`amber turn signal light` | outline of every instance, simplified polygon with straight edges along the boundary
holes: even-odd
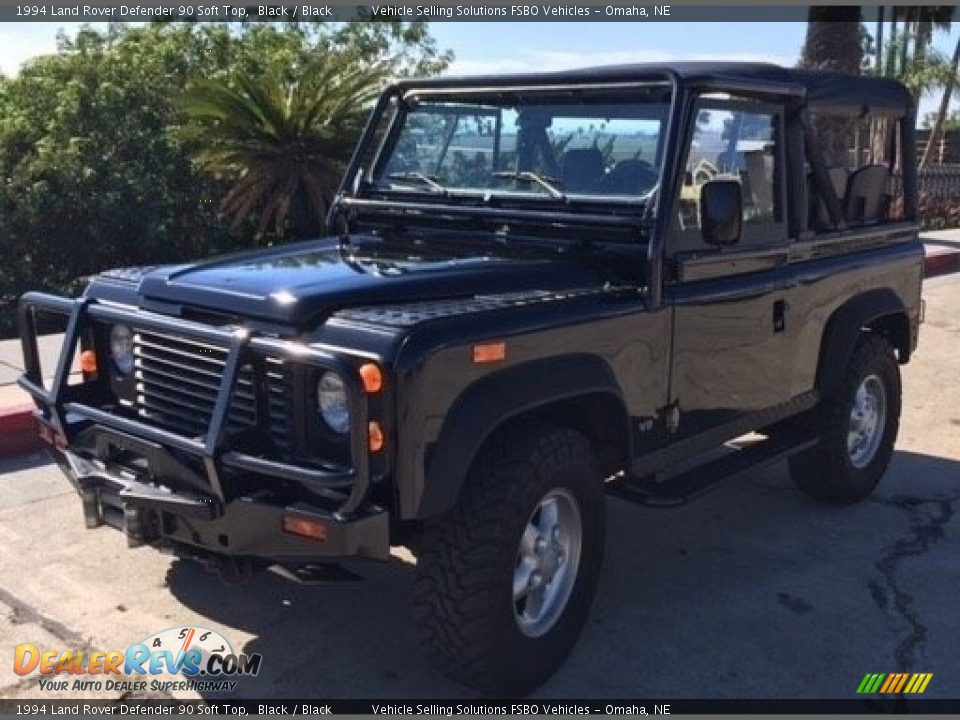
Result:
[[[302,517],[290,515],[284,515],[282,519],[282,528],[284,532],[320,541],[326,540],[327,536],[327,530],[325,526],[318,521]]]
[[[365,363],[359,367],[359,372],[365,391],[370,394],[379,392],[383,386],[383,379],[382,372],[376,364],[372,363]]]
[[[81,352],[79,362],[81,371],[86,374],[94,374],[98,372],[96,351],[88,349]]]
[[[379,452],[385,446],[385,436],[381,426],[378,422],[370,422],[368,426],[369,447],[371,452]]]
[[[473,347],[473,362],[477,364],[489,363],[503,361],[506,356],[506,349],[505,342],[495,342],[497,343],[478,344]]]

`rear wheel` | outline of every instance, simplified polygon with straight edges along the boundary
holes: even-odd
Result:
[[[585,622],[601,563],[604,537],[604,493],[589,441],[575,431],[538,424],[522,424],[500,434],[488,443],[471,469],[459,503],[453,511],[426,529],[419,550],[415,588],[417,613],[426,648],[439,669],[457,682],[490,693],[518,694],[528,692],[548,678],[565,659]]]
[[[901,406],[901,383],[898,363],[892,347],[883,336],[866,333],[859,338],[850,363],[838,391],[822,401],[819,411],[820,442],[813,448],[792,458],[790,462],[791,475],[800,490],[819,500],[838,503],[852,503],[867,497],[877,485],[891,459],[898,429]]]

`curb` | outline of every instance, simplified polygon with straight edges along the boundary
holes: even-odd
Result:
[[[0,409],[0,459],[6,459],[34,452],[45,447],[38,435],[33,415],[35,408],[33,404],[23,404]],[[960,272],[960,250],[945,250],[928,254],[924,260],[924,279],[952,273]]]
[[[0,409],[0,459],[5,459],[27,454],[34,452],[44,447],[37,433],[37,429],[33,414],[35,410],[34,404],[23,404]]]
[[[960,250],[945,250],[926,255],[924,262],[924,277],[929,278],[956,272],[960,272]]]

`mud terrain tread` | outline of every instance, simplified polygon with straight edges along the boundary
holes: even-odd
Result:
[[[489,611],[503,600],[497,594],[496,571],[504,557],[516,557],[515,537],[502,531],[509,518],[526,520],[530,511],[530,490],[541,485],[535,480],[556,469],[585,463],[593,470],[592,453],[588,440],[574,431],[537,423],[522,423],[497,434],[484,447],[471,468],[459,502],[452,511],[426,528],[418,549],[418,564],[414,587],[414,610],[421,632],[421,640],[436,667],[453,680],[484,691],[506,691],[523,686],[529,678],[505,678],[503,670],[494,660],[503,650],[499,645],[503,634],[502,619]]]
[[[901,385],[899,369],[892,345],[881,335],[865,332],[858,340],[838,391],[822,401],[819,417],[820,425],[820,444],[790,459],[790,473],[797,487],[810,497],[826,503],[849,504],[863,499],[869,495],[877,485],[890,461],[899,426],[901,403]],[[876,372],[884,380],[887,393],[887,410],[884,437],[872,462],[861,470],[854,468],[847,457],[846,440],[849,419],[849,399],[856,390],[864,376]]]

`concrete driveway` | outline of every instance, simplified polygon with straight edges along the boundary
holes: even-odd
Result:
[[[873,499],[851,508],[820,507],[793,491],[784,465],[726,484],[688,506],[669,510],[644,509],[611,498],[606,564],[590,620],[569,662],[536,695],[546,698],[590,697],[701,698],[850,698],[866,672],[934,672],[925,697],[960,697],[958,519],[953,515],[960,483],[960,279],[952,275],[926,284],[927,318],[918,355],[904,370],[904,417],[897,452],[890,470]],[[452,698],[469,696],[434,673],[421,656],[410,619],[411,565],[401,560],[370,568],[367,583],[333,587],[301,586],[272,574],[261,574],[244,586],[226,586],[196,566],[143,548],[128,550],[123,535],[110,529],[84,530],[78,500],[56,470],[38,456],[0,463],[0,697],[42,697],[34,678],[21,679],[12,672],[13,646],[26,641],[50,649],[120,649],[163,628],[192,624],[218,629],[238,648],[263,654],[262,674],[241,684],[238,696],[339,698],[394,697]]]

